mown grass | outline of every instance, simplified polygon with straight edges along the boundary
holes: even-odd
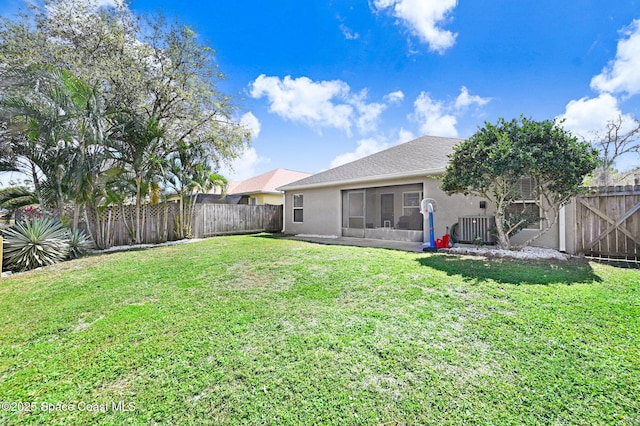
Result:
[[[191,244],[91,257],[0,280],[0,401],[38,403],[22,413],[11,408],[0,411],[1,424],[367,424],[640,424],[640,272],[584,262],[557,263],[492,260],[348,247],[323,246],[263,236],[219,237]],[[43,410],[41,404],[81,404],[74,410]],[[111,402],[125,402],[132,411],[114,410]]]

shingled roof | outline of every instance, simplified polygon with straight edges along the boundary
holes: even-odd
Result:
[[[278,188],[284,190],[301,189],[307,187],[318,187],[344,183],[373,181],[388,178],[408,177],[438,174],[444,172],[449,160],[448,155],[453,152],[453,147],[464,139],[429,136],[424,136],[414,140],[398,145],[368,156],[291,183]]]
[[[251,178],[236,184],[229,188],[228,193],[232,195],[259,193],[264,193],[279,194],[280,192],[276,188],[301,179],[312,175],[309,173],[300,172],[279,168]]]

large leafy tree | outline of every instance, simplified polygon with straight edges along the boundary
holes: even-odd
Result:
[[[144,19],[134,15],[123,2],[114,7],[98,7],[96,0],[45,0],[37,3],[30,3],[29,7],[19,19],[0,19],[0,62],[9,70],[21,69],[33,64],[52,64],[70,71],[100,91],[111,107],[132,110],[146,121],[155,120],[167,139],[176,146],[179,141],[185,140],[204,145],[213,161],[233,159],[241,153],[250,135],[248,131],[233,120],[234,106],[230,99],[216,87],[224,77],[214,62],[214,50],[199,41],[196,33],[185,24],[168,22],[162,15],[151,15]]]
[[[522,229],[532,219],[523,216],[507,214],[507,209],[522,197],[518,184],[522,177],[530,177],[532,182],[531,195],[541,212],[542,230],[522,245],[528,245],[538,238],[557,222],[560,208],[579,192],[585,175],[590,173],[599,165],[598,152],[587,143],[579,141],[554,120],[537,121],[523,117],[509,121],[500,118],[495,125],[488,122],[472,136],[458,145],[454,150],[442,181],[442,189],[449,194],[460,193],[477,195],[489,201],[495,209],[496,225],[499,243],[505,249],[511,249],[510,237]]]
[[[143,19],[134,15],[124,2],[116,2],[116,6],[104,7],[94,0],[44,0],[29,4],[23,14],[12,18],[0,18],[0,81],[17,93],[25,88],[14,85],[11,77],[35,67],[52,66],[76,76],[100,96],[99,102],[92,102],[93,111],[86,107],[84,119],[61,127],[72,132],[71,138],[56,136],[50,139],[70,141],[64,147],[73,149],[60,152],[60,159],[65,160],[65,155],[74,155],[75,146],[85,138],[76,135],[84,129],[95,130],[92,144],[79,151],[85,156],[75,157],[78,161],[59,161],[59,172],[73,165],[77,173],[60,173],[74,177],[66,189],[81,188],[74,196],[66,193],[62,180],[57,187],[60,201],[65,198],[95,206],[97,201],[110,198],[94,186],[107,180],[100,177],[103,171],[119,165],[133,185],[122,185],[121,190],[136,201],[139,228],[139,207],[145,195],[145,187],[157,186],[163,175],[161,166],[184,143],[199,147],[206,155],[197,160],[216,168],[220,162],[234,159],[243,151],[250,136],[249,131],[233,120],[235,110],[230,98],[218,90],[218,82],[225,77],[214,63],[214,50],[201,42],[194,31],[179,22],[169,22],[159,14]],[[51,144],[43,144],[40,136],[35,146],[33,140],[25,139],[21,146],[28,147],[26,151],[50,153]],[[11,168],[16,152],[10,151],[11,156],[2,154],[3,168]],[[39,176],[48,174],[36,163],[32,161],[28,163]],[[100,126],[82,127],[92,123],[90,117],[103,119]],[[57,117],[69,124],[68,117]],[[111,183],[128,181],[110,179]],[[25,92],[14,94],[24,97]],[[135,241],[141,237],[137,231]]]

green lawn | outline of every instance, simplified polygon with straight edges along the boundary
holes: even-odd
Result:
[[[191,244],[91,257],[0,280],[0,400],[10,402],[0,410],[0,424],[192,424],[213,423],[248,424],[583,424],[640,424],[640,272],[584,262],[559,263],[494,260],[360,248],[315,245],[262,235],[222,237]],[[19,413],[18,402],[37,402]]]

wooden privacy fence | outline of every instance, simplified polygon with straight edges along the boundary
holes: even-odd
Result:
[[[193,227],[192,234],[193,238],[200,238],[217,235],[258,232],[281,232],[283,225],[283,206],[268,205],[258,206],[231,204],[197,204],[192,223]],[[128,245],[134,241],[136,221],[134,205],[111,206],[101,213],[98,219],[92,214],[88,214],[90,224],[89,228],[95,241],[102,238],[105,246]],[[176,201],[152,206],[146,204],[142,209],[141,230],[142,242],[154,244],[177,239],[175,231],[176,217],[179,212],[179,206]]]
[[[259,206],[253,205],[205,204],[200,204],[196,206],[196,210],[193,221],[193,232],[194,236],[199,238],[226,234],[260,232],[262,231],[271,232],[280,232],[283,227],[283,206],[279,205],[263,205]]]
[[[593,188],[590,194],[576,198],[576,252],[587,256],[640,261],[640,186],[626,186],[624,187],[605,187]]]
[[[92,212],[88,212],[89,224],[89,230],[98,245],[106,247],[132,244],[135,238],[136,224],[136,216],[135,205],[108,206],[98,217]],[[143,243],[152,244],[175,240],[175,221],[179,208],[177,201],[153,205],[141,205],[141,235]]]

